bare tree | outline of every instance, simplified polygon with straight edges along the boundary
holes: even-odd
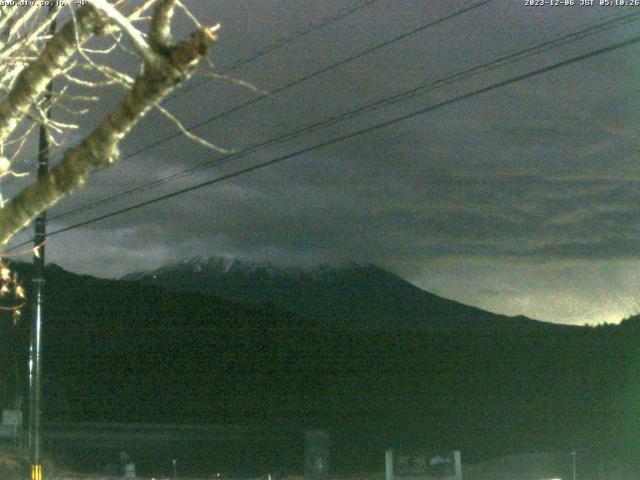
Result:
[[[172,121],[177,122],[176,118],[160,106],[160,102],[191,75],[216,38],[217,27],[202,26],[179,0],[87,0],[86,5],[74,9],[68,4],[51,12],[40,4],[32,6],[0,6],[0,89],[3,96],[0,102],[0,178],[20,175],[16,163],[35,126],[43,123],[47,125],[51,142],[63,152],[61,159],[42,179],[34,179],[7,201],[0,199],[0,242],[3,246],[22,228],[41,212],[54,204],[65,195],[83,185],[91,173],[111,166],[118,161],[120,142],[151,108],[156,107]],[[96,124],[92,131],[73,146],[66,146],[65,139],[78,125],[77,116],[87,112],[86,102],[95,102],[98,97],[90,92],[108,85],[118,85],[125,90],[124,96],[115,107]],[[174,40],[172,33],[172,17],[179,8],[196,26],[189,38],[181,41]],[[139,74],[132,76],[108,63],[114,51],[127,52],[136,59]],[[66,113],[63,119],[49,119],[45,113],[52,105]],[[47,85],[56,79],[56,93],[50,96],[44,95]],[[53,34],[49,34],[49,25],[54,19],[63,25]],[[96,41],[98,46],[87,46]]]

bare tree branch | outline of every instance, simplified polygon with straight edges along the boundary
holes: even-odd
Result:
[[[135,124],[154,106],[159,104],[176,86],[189,77],[199,60],[208,53],[209,48],[216,38],[215,33],[219,26],[201,29],[193,33],[190,39],[174,46],[166,45],[161,50],[162,61],[157,64],[147,64],[128,93],[116,108],[77,146],[68,150],[61,161],[45,176],[25,188],[0,210],[0,243],[6,244],[12,236],[35,216],[58,201],[62,196],[83,185],[92,172],[106,168],[115,163],[119,156],[118,145]],[[65,41],[59,40],[54,51],[66,54],[67,43],[75,45],[73,29],[62,37]],[[96,21],[92,13],[82,19],[78,16],[78,31],[86,32],[88,24],[93,25]],[[51,70],[60,71],[59,63],[48,57],[42,61],[55,65],[46,69],[49,74],[34,75],[37,79],[41,76],[51,78]],[[17,106],[12,108],[23,116],[24,114]],[[0,130],[10,128],[0,123]],[[9,126],[13,125],[10,119],[4,119]],[[167,1],[160,4],[165,6],[174,2]],[[33,92],[34,88],[27,88],[28,92]],[[52,42],[61,37],[56,35]],[[48,45],[49,50],[54,48]]]
[[[164,48],[170,47],[172,43],[171,26],[171,20],[173,16],[175,8],[175,0],[160,0],[153,12],[151,22],[149,39],[151,47],[156,51],[159,52]]]
[[[131,24],[127,18],[123,15],[106,0],[90,0],[93,5],[118,25],[127,36],[142,59],[148,64],[152,65],[163,61],[147,43],[142,34]]]
[[[19,75],[14,87],[3,100],[0,104],[0,143],[4,143],[52,79],[61,72],[68,61],[76,51],[76,39],[83,42],[89,39],[101,22],[93,7],[85,6],[78,11],[78,22],[68,22],[46,45],[36,60],[24,69]]]

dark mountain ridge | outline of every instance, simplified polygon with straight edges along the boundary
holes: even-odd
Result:
[[[631,381],[640,367],[640,319],[634,317],[617,326],[564,328],[533,321],[525,328],[467,327],[432,329],[346,329],[332,322],[291,313],[273,303],[242,303],[199,292],[172,291],[144,281],[103,280],[74,274],[52,265],[47,268],[44,335],[45,416],[48,420],[214,424],[282,424],[321,427],[333,432],[336,468],[373,465],[388,445],[407,445],[413,448],[462,448],[468,461],[522,451],[583,451],[596,461],[614,460],[634,465],[639,456],[640,426],[629,418],[640,418],[638,382]],[[28,348],[29,311],[15,328],[7,315],[1,329],[3,364],[25,367]],[[2,370],[4,404],[11,402],[12,368]],[[30,266],[16,265],[29,287]],[[18,388],[25,393],[26,370],[22,368]]]
[[[438,296],[420,289],[394,274],[376,266],[350,263],[334,266],[322,266],[311,269],[281,268],[265,263],[255,263],[219,257],[206,259],[197,258],[163,267],[154,271],[133,273],[124,277],[176,291],[197,291],[240,302],[268,302],[306,318],[347,329],[392,330],[397,329],[420,330],[471,328],[491,329],[562,328],[568,327],[535,320],[522,316],[511,317],[492,313]]]

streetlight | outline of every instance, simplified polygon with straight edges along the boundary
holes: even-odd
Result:
[[[177,459],[174,458],[172,461],[173,471],[173,479],[176,480],[177,480]]]

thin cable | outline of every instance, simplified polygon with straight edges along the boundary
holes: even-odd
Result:
[[[243,66],[253,62],[266,55],[277,50],[294,41],[305,36],[321,29],[332,23],[333,23],[375,3],[378,0],[366,0],[360,4],[331,16],[325,17],[316,23],[303,30],[299,31],[288,37],[277,41],[264,49],[246,58],[239,60],[222,70],[221,74],[225,75]],[[171,99],[193,90],[198,87],[206,83],[211,81],[211,79],[206,79],[199,82],[196,82],[184,89],[178,91],[170,97]]]
[[[616,50],[635,44],[640,43],[640,35],[625,41],[561,61],[549,66],[537,69],[458,96],[453,98],[386,121],[372,126],[368,127],[283,155],[189,187],[112,212],[77,223],[51,232],[46,237],[50,237],[134,210],[189,192],[274,165],[289,159],[368,133],[372,132],[444,107],[527,79]],[[19,244],[9,250],[9,251],[24,245]]]
[[[246,102],[240,104],[216,115],[208,118],[189,127],[185,130],[192,131],[229,115],[272,96],[276,95],[293,87],[358,59],[388,46],[409,37],[488,4],[495,0],[483,0],[472,5],[457,10],[449,14],[427,23],[382,42],[350,56],[344,59],[324,67],[312,73],[305,75],[283,85],[261,96],[256,97]],[[121,158],[121,160],[126,160],[168,141],[183,135],[183,132],[179,131],[172,134],[168,135],[137,150],[128,153]]]
[[[216,159],[207,161],[185,170],[175,173],[81,206],[67,210],[51,217],[51,220],[57,219],[94,209],[102,205],[116,201],[184,177],[204,169],[219,165],[269,147],[358,116],[414,97],[471,77],[483,73],[502,67],[521,60],[582,39],[629,22],[640,17],[640,11],[603,22],[549,41],[508,54],[490,62],[480,64],[464,70],[456,72],[438,80],[430,81],[417,87],[407,90],[319,122],[298,128],[265,141],[251,145],[239,151],[231,153]]]
[[[451,13],[387,40],[352,55],[346,58],[289,82],[267,93],[240,104],[205,120],[197,123],[187,128],[188,131],[192,131],[203,126],[225,117],[247,107],[255,104],[323,74],[370,54],[409,37],[481,7],[495,0],[482,0],[474,4],[457,10]],[[182,136],[183,132],[175,132],[175,133],[151,143],[146,146],[127,154],[123,159],[128,159],[172,139]]]
[[[274,52],[300,38],[317,31],[327,26],[351,15],[377,2],[379,0],[366,0],[361,3],[353,7],[322,18],[319,22],[312,24],[306,28],[295,32],[288,37],[278,40],[264,49],[237,61],[219,73],[221,75],[226,75],[245,65],[249,64],[270,53]],[[163,102],[171,101],[176,98],[186,93],[190,92],[208,82],[214,79],[205,79],[198,82],[194,82],[185,88],[176,90],[167,98]],[[56,158],[59,160],[60,156]],[[58,151],[62,150],[61,147]]]
[[[188,131],[192,131],[214,121],[222,118],[243,108],[254,104],[295,86],[364,56],[379,50],[399,41],[452,19],[490,3],[495,0],[483,0],[470,6],[464,7],[444,16],[368,48],[351,56],[332,64],[322,68],[312,73],[298,78],[262,96],[257,97],[236,106],[219,114],[210,117],[187,128]],[[122,160],[126,160],[168,141],[183,135],[183,132],[175,132],[132,152],[128,153],[122,157]],[[50,219],[58,218],[69,215],[71,211],[65,211]],[[247,154],[246,149],[242,149],[242,154]],[[232,153],[229,155],[238,155],[241,153]]]

